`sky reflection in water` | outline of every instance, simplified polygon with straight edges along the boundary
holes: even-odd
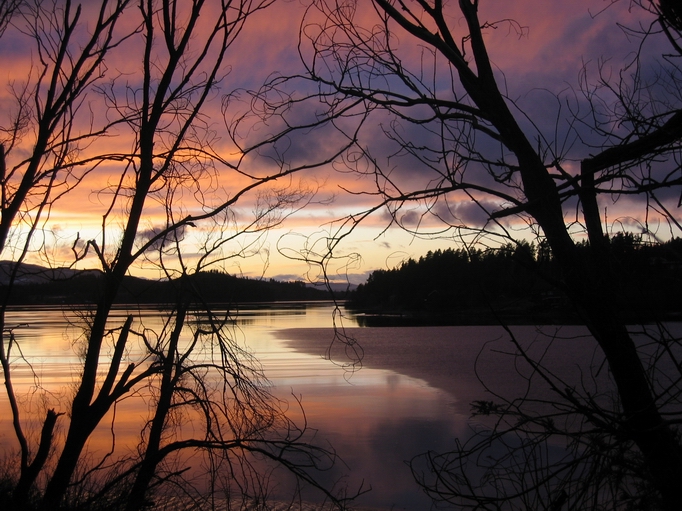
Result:
[[[344,370],[321,357],[296,351],[282,339],[284,328],[332,328],[332,307],[293,307],[242,310],[236,325],[235,335],[255,353],[261,362],[277,396],[293,402],[292,394],[300,398],[310,427],[317,430],[317,440],[334,447],[344,462],[320,476],[330,483],[343,476],[351,489],[357,489],[364,480],[364,488],[372,487],[372,491],[360,498],[358,505],[394,509],[428,509],[429,501],[416,486],[406,461],[427,450],[445,450],[466,429],[466,417],[454,409],[455,398],[446,392],[430,387],[423,381],[386,370],[364,368],[350,377]],[[73,375],[79,371],[78,344],[73,342],[81,334],[78,326],[68,324],[76,317],[59,310],[25,310],[11,313],[7,324],[28,324],[16,330],[24,355],[32,360],[41,385],[48,391],[49,405],[65,412],[66,397],[72,393]],[[126,400],[116,411],[116,443],[133,448],[139,440],[141,420],[147,405],[138,400]],[[7,400],[3,392],[0,398],[0,450],[15,449]],[[35,388],[34,375],[16,361],[15,386],[25,390]],[[91,443],[90,449],[107,448],[111,441],[109,431],[111,417],[107,417]],[[44,413],[45,406],[39,393],[34,395],[26,404],[34,412]],[[145,322],[160,325],[157,311],[145,311]],[[115,319],[122,322],[125,315],[121,312]],[[353,320],[346,320],[346,326],[354,326]]]

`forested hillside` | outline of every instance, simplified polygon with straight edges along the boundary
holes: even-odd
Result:
[[[267,280],[241,278],[217,271],[209,271],[184,277],[183,289],[194,294],[196,301],[217,304],[304,300],[322,300],[330,297],[326,290],[309,287],[303,282],[282,282],[271,279]],[[8,303],[16,305],[56,304],[83,304],[96,303],[104,281],[102,273],[98,271],[78,271],[63,269],[47,269],[32,265],[24,265],[18,273],[11,294],[7,297]],[[175,303],[180,287],[180,281],[158,281],[127,276],[114,301],[119,304],[153,304]],[[8,292],[7,282],[9,276],[5,265],[0,264],[0,289],[4,294]]]
[[[442,323],[487,323],[502,320],[506,322],[573,322],[578,320],[578,312],[571,307],[563,291],[555,261],[546,246],[523,243],[515,246],[510,244],[496,249],[451,249],[430,252],[417,260],[409,259],[395,269],[374,271],[366,283],[352,293],[349,306],[358,311],[375,314],[374,320],[402,317],[407,321]],[[682,300],[679,291],[682,280],[682,238],[659,244],[644,243],[639,236],[620,233],[610,239],[610,249],[618,266],[615,270],[620,276],[622,291],[621,310],[633,319],[674,318],[682,309]],[[587,244],[580,256],[588,257]]]

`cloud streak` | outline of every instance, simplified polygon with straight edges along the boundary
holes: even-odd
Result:
[[[549,149],[570,159],[585,155],[591,149],[580,138],[592,136],[587,129],[574,130],[569,118],[583,99],[579,90],[581,84],[595,84],[600,66],[603,72],[620,69],[639,47],[640,40],[618,27],[651,22],[641,10],[629,8],[629,3],[582,0],[574,2],[549,2],[545,0],[529,0],[522,2],[481,1],[481,19],[488,21],[509,20],[485,32],[501,86],[526,118],[524,127],[538,139],[546,138]],[[212,96],[202,117],[218,156],[235,163],[241,155],[231,141],[230,121],[246,113],[251,104],[248,91],[257,91],[270,76],[299,74],[304,70],[298,54],[298,30],[305,10],[299,2],[278,2],[250,19],[229,53],[220,87]],[[293,216],[272,234],[273,238],[287,232],[306,234],[318,232],[323,225],[333,232],[333,221],[374,207],[378,197],[372,194],[376,185],[369,167],[364,174],[348,172],[349,159],[306,171],[304,178],[320,184],[320,197],[335,196],[334,203],[315,204]],[[361,130],[359,143],[385,170],[387,176],[408,189],[429,188],[440,178],[433,170],[445,168],[442,162],[435,162],[431,168],[407,154],[384,134],[390,128],[418,147],[440,144],[439,134],[405,122],[391,125],[389,117],[378,115]],[[273,146],[267,146],[247,158],[242,169],[258,175],[281,166],[307,165],[324,160],[349,141],[345,136],[353,133],[350,120],[346,125],[328,125],[289,134]],[[105,190],[121,171],[123,163],[96,170],[78,189],[54,207],[52,224],[64,239],[83,231],[98,233],[108,204]],[[411,229],[419,225],[437,226],[437,219],[447,224],[480,227],[487,225],[489,212],[499,209],[504,201],[483,200],[479,203],[450,198],[429,204],[422,203],[398,212],[399,223]],[[367,266],[357,273],[383,266],[392,253],[403,250],[410,255],[453,244],[452,235],[427,244],[394,228],[384,230],[391,218],[384,210],[368,219],[366,231],[355,241],[372,247],[363,257]],[[0,91],[0,115],[8,119],[15,105],[8,88],[25,82],[34,55],[29,41],[16,30],[9,30],[0,41],[0,57],[3,61],[5,86]],[[239,133],[245,147],[290,126],[315,123],[325,106],[311,101],[291,104],[284,117],[250,118]],[[119,86],[135,95],[141,66],[139,41],[130,39],[107,59],[107,81],[115,77]],[[227,196],[243,184],[242,178],[220,165],[210,169],[214,197]],[[641,205],[633,199],[616,203],[604,202],[613,218],[629,218],[642,222]],[[97,143],[121,154],[131,150],[129,132],[121,128]],[[109,116],[103,96],[95,91],[88,95],[85,122]],[[416,69],[424,53],[405,36],[400,36],[406,65]],[[269,274],[295,274],[295,263],[271,255]],[[360,2],[361,20],[369,26],[376,21],[369,2]],[[289,92],[295,99],[311,92],[299,80]],[[461,16],[455,8],[449,21],[453,27],[463,26]],[[663,193],[662,200],[671,205],[679,197]],[[262,271],[262,261],[255,261],[253,272],[258,276]],[[662,46],[652,45],[645,51],[662,54]],[[192,207],[192,193],[187,193],[184,208]],[[225,98],[239,89],[226,109]],[[241,263],[248,275],[248,262]]]

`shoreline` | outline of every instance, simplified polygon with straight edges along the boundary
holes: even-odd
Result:
[[[453,326],[405,327],[352,327],[341,330],[335,335],[334,328],[295,328],[279,330],[272,333],[290,348],[314,356],[326,358],[340,366],[352,364],[354,356],[361,361],[354,370],[365,368],[388,370],[424,381],[431,387],[444,391],[454,398],[456,412],[471,415],[471,403],[478,400],[497,401],[527,395],[530,382],[528,368],[518,356],[507,332],[500,326]],[[581,381],[581,368],[598,367],[602,358],[595,342],[583,327],[567,326],[547,326],[541,330],[532,326],[511,327],[514,334],[526,348],[529,355],[542,360],[551,371],[569,381]],[[337,334],[342,333],[349,339],[345,343]]]
[[[470,333],[480,336],[481,328],[485,329],[493,338],[502,331],[497,327],[468,327],[434,326],[430,327],[353,327],[342,330],[351,342],[345,342],[336,336],[333,328],[294,328],[275,331],[274,335],[285,342],[287,346],[297,351],[327,359],[331,362],[355,371],[364,368],[387,370],[424,381],[431,387],[441,390],[455,398],[457,412],[470,415],[470,403],[475,400],[492,398],[476,375],[477,360],[484,356],[486,368],[498,372],[504,369],[505,364],[499,365],[500,360],[490,360],[484,343],[461,343],[459,338]],[[354,369],[352,363],[357,362]]]

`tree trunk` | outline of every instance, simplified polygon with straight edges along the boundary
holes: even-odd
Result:
[[[682,449],[670,425],[664,421],[658,410],[653,394],[634,343],[614,304],[617,298],[609,257],[607,242],[601,229],[601,221],[592,184],[592,175],[588,173],[582,184],[581,198],[590,242],[592,259],[586,262],[580,260],[565,223],[561,201],[556,186],[542,160],[530,143],[512,115],[497,87],[491,74],[478,79],[476,83],[477,89],[470,92],[481,109],[489,114],[506,145],[516,155],[527,201],[527,210],[536,220],[541,227],[561,269],[572,301],[582,312],[586,325],[604,352],[617,387],[624,416],[624,432],[638,446],[652,475],[651,479],[660,492],[665,508],[670,511],[682,510]]]
[[[623,413],[623,433],[637,445],[643,455],[652,480],[660,492],[665,509],[670,511],[682,509],[682,449],[673,430],[660,414],[634,343],[625,326],[617,317],[617,312],[611,304],[614,295],[591,285],[592,289],[586,289],[581,301],[591,334],[596,338],[608,361],[610,370],[617,386]]]
[[[625,319],[619,314],[617,277],[614,273],[608,242],[603,232],[594,186],[594,175],[583,163],[580,196],[584,216],[590,242],[591,268],[571,272],[582,277],[568,281],[575,296],[574,300],[581,308],[588,327],[604,352],[617,387],[624,416],[624,433],[636,443],[643,455],[653,480],[660,491],[666,510],[682,510],[682,448],[673,429],[661,416],[645,371],[633,340],[626,327]]]
[[[608,242],[603,234],[595,196],[589,178],[582,183],[581,199],[590,241],[590,261],[581,260],[566,227],[557,190],[541,160],[526,141],[520,141],[522,131],[513,127],[509,131],[518,133],[516,153],[519,161],[530,212],[539,223],[562,271],[571,300],[581,312],[587,327],[603,350],[618,391],[624,417],[623,431],[637,446],[643,455],[653,483],[659,491],[666,511],[682,510],[682,449],[673,430],[660,414],[635,345],[617,308],[618,295],[610,261]],[[544,172],[546,179],[540,178]]]
[[[13,492],[12,498],[13,508],[17,510],[25,509],[31,488],[35,482],[46,461],[47,461],[52,444],[54,427],[60,414],[51,409],[47,413],[42,429],[40,442],[38,450],[32,462],[27,466],[22,468],[20,478]]]
[[[78,390],[72,402],[70,422],[66,440],[54,473],[47,484],[41,508],[45,510],[57,508],[62,502],[87,440],[109,409],[109,404],[102,402],[101,406],[92,403],[96,385],[99,365],[99,358],[104,337],[106,324],[113,301],[122,279],[121,265],[118,265],[109,277],[103,296],[99,305],[90,331],[87,350],[82,375],[79,382]]]
[[[77,467],[80,456],[89,437],[94,430],[99,420],[92,418],[88,419],[86,411],[86,416],[82,418],[81,414],[74,414],[71,419],[71,424],[68,433],[66,441],[55,470],[46,488],[41,505],[41,509],[45,511],[58,509],[62,502],[66,494],[72,477]]]
[[[166,424],[166,420],[171,408],[173,395],[175,390],[178,359],[177,348],[185,321],[187,306],[182,304],[177,313],[175,325],[163,364],[162,380],[159,391],[159,396],[151,426],[142,462],[127,500],[125,511],[140,511],[146,504],[146,494],[150,484],[156,472],[157,467],[162,458],[160,451],[162,437]]]

